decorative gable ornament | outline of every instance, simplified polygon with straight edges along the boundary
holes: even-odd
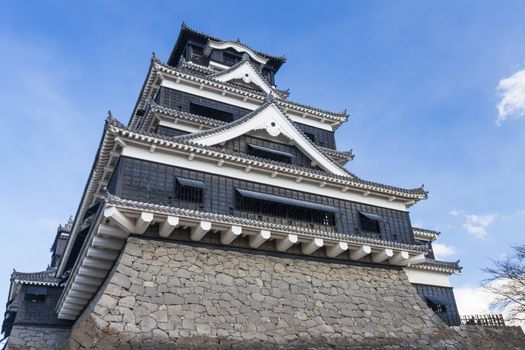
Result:
[[[325,155],[309,140],[299,131],[291,121],[274,102],[273,97],[269,96],[267,102],[257,109],[243,117],[231,123],[209,130],[185,136],[180,136],[179,138],[200,144],[206,146],[218,145],[240,136],[256,130],[265,130],[270,136],[275,137],[282,135],[292,141],[294,145],[302,151],[312,162],[328,172],[337,175],[348,177],[353,177],[347,171]]]
[[[233,66],[221,72],[210,75],[210,77],[222,83],[240,81],[248,85],[253,85],[266,94],[270,94],[275,97],[279,97],[274,88],[269,83],[251,63],[250,63],[248,55],[245,54],[240,62]]]
[[[219,50],[232,49],[239,53],[245,54],[252,58],[255,62],[259,63],[264,66],[268,61],[268,59],[256,53],[249,48],[238,42],[224,41],[226,42],[220,42],[209,40],[206,45],[203,51],[205,56],[210,56],[212,49]]]
[[[276,123],[272,121],[273,122],[269,122],[266,127],[266,130],[269,135],[273,137],[277,137],[281,132],[280,129]]]

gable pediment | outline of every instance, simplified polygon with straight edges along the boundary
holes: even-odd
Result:
[[[269,83],[246,58],[236,65],[224,71],[209,76],[222,83],[229,82],[250,87],[271,95],[276,96],[275,88],[269,84]]]
[[[326,156],[309,140],[296,128],[290,120],[272,101],[266,103],[258,109],[250,113],[244,117],[226,125],[203,132],[192,134],[184,138],[196,143],[208,146],[218,145],[246,134],[262,133],[266,135],[270,138],[279,139],[283,139],[283,137],[293,144],[315,164],[327,172],[338,175],[352,177],[349,173],[332,160]]]
[[[232,49],[239,53],[245,54],[260,64],[264,65],[268,62],[268,58],[266,58],[258,54],[249,48],[239,43],[231,42],[220,42],[209,40],[206,45],[203,51],[204,55],[209,56],[213,49],[218,50]]]

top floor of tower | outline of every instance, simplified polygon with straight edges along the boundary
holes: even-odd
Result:
[[[250,62],[259,69],[261,73],[268,81],[271,85],[275,85],[275,75],[281,66],[287,59],[283,56],[276,56],[255,50],[242,43],[239,39],[234,41],[219,39],[195,30],[183,23],[181,27],[181,31],[167,63],[171,66],[179,66],[181,59],[217,71],[222,71],[240,62],[243,58],[247,56]]]

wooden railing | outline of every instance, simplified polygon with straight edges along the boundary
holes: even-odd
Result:
[[[470,325],[491,326],[505,326],[505,322],[503,316],[500,314],[485,314],[481,315],[460,315],[461,325]]]

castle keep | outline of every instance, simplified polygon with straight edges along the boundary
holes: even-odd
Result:
[[[13,272],[3,328],[9,349],[36,348],[201,348],[212,349],[243,348],[386,348],[439,349],[490,348],[490,339],[503,335],[510,341],[517,333],[505,328],[485,328],[481,337],[461,325],[449,276],[461,272],[457,262],[436,261],[431,246],[440,233],[411,226],[408,209],[428,196],[423,188],[406,189],[367,181],[348,170],[354,156],[351,151],[337,150],[334,133],[349,118],[346,112],[332,112],[290,100],[288,91],[276,88],[276,76],[286,58],[257,51],[238,41],[226,41],[195,31],[184,24],[167,63],[153,57],[130,121],[126,126],[109,115],[74,219],[58,230],[51,249],[51,263],[46,270],[34,273]]]

